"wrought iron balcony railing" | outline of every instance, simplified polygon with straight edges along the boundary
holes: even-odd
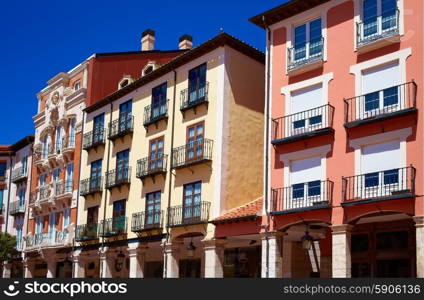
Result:
[[[410,167],[374,172],[350,177],[343,177],[343,197],[342,201],[345,203],[366,200],[380,199],[381,200],[403,198],[409,198],[415,196],[415,183],[416,171],[414,167],[410,166]]]
[[[25,202],[23,201],[18,200],[10,203],[9,214],[13,216],[15,215],[24,214],[25,212]]]
[[[112,121],[109,125],[109,138],[110,140],[114,140],[120,137],[122,137],[133,132],[134,121],[134,117],[131,115],[127,115],[129,116],[120,117],[119,119]]]
[[[194,204],[188,205],[181,205],[168,208],[168,226],[171,227],[200,224],[208,222],[209,218],[210,203],[202,201]]]
[[[144,121],[143,123],[145,127],[149,126],[149,125],[164,119],[168,118],[168,105],[169,101],[167,100],[162,100],[164,101],[160,101],[158,104],[152,105],[148,105],[144,110]]]
[[[181,91],[181,99],[180,110],[183,111],[190,109],[202,104],[207,104],[208,102],[209,82],[205,82],[204,86],[198,86],[190,88],[184,89],[186,90]]]
[[[149,210],[142,212],[136,213],[132,215],[131,227],[131,231],[134,232],[140,232],[148,230],[157,229],[163,228],[163,217],[164,215],[162,210]]]
[[[395,36],[399,34],[399,21],[400,13],[398,9],[385,12],[382,15],[373,17],[358,23],[357,24],[357,48],[383,39],[388,38]]]
[[[274,189],[271,192],[271,209],[273,213],[294,210],[300,210],[314,208],[330,207],[333,199],[333,182],[328,180],[324,181],[317,180],[311,182],[295,184],[289,187]]]
[[[412,82],[407,83],[392,87],[364,95],[344,100],[345,104],[345,127],[351,127],[361,123],[405,113],[416,110],[416,99],[417,85],[413,80]]]
[[[79,225],[76,227],[75,240],[75,241],[80,242],[88,241],[97,239],[98,237],[98,223],[93,223],[95,224],[89,224]]]
[[[26,249],[37,248],[49,247],[60,246],[64,246],[70,243],[69,234],[69,229],[64,229],[60,231],[52,231],[44,233],[40,233],[33,235],[32,234],[25,237],[26,245]]]
[[[195,141],[184,146],[179,147],[172,150],[172,167],[173,169],[186,167],[191,165],[213,160],[212,159],[213,145],[213,141],[208,139],[200,139]]]
[[[100,229],[99,235],[102,237],[110,237],[125,234],[127,233],[127,219],[124,215],[119,217],[112,218],[110,219],[102,220],[100,223]]]
[[[286,116],[272,120],[272,143],[277,144],[284,141],[285,139],[312,135],[310,134],[321,132],[332,128],[333,124],[334,107],[328,104],[322,106]]]
[[[120,186],[130,184],[131,171],[131,167],[123,167],[110,171],[106,173],[106,188],[109,189]]]
[[[97,193],[102,193],[102,177],[100,176],[98,177],[85,179],[80,182],[80,195],[82,196],[86,196],[91,195]]]
[[[136,174],[137,178],[143,179],[146,177],[166,173],[168,155],[162,155],[154,158],[148,157],[137,161],[137,172]]]
[[[20,167],[16,169],[12,172],[12,177],[11,179],[13,183],[17,183],[26,180],[28,175],[27,169],[29,169],[26,167]]]
[[[104,145],[105,143],[106,130],[103,128],[99,129],[96,129],[83,135],[83,139],[82,146],[84,150],[89,150],[101,145]]]
[[[55,197],[59,197],[67,195],[72,196],[73,189],[73,185],[72,181],[64,181],[66,182],[59,181],[61,182],[56,182],[54,185],[54,193]]]
[[[290,71],[311,63],[319,61],[323,61],[324,47],[324,38],[318,38],[320,39],[315,39],[305,43],[298,44],[288,49],[288,61],[287,70]]]

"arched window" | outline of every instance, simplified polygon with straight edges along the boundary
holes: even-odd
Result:
[[[81,87],[81,85],[80,81],[78,81],[74,83],[73,89],[74,91],[78,91]]]

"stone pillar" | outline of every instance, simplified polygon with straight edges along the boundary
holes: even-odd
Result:
[[[73,278],[84,278],[85,276],[85,261],[83,257],[80,255],[81,251],[75,251],[73,255]]]
[[[223,278],[224,276],[223,266],[224,258],[224,247],[227,240],[203,240],[204,255],[205,259],[204,272],[204,278]]]
[[[424,216],[417,216],[413,218],[415,223],[416,229],[416,274],[417,278],[424,278]]]
[[[282,238],[282,277],[285,278],[291,278],[293,277],[292,270],[292,266],[293,242],[289,240],[288,239],[286,233]]]
[[[262,278],[282,278],[282,266],[281,243],[281,237],[283,236],[283,232],[270,232],[261,234],[262,244]]]
[[[130,264],[129,277],[132,278],[144,278],[144,272],[145,256],[147,248],[146,246],[141,246],[137,243],[132,245],[128,249]]]
[[[57,264],[55,258],[56,257],[52,257],[47,259],[47,278],[55,278],[56,276],[56,268]]]
[[[34,276],[35,267],[35,263],[28,261],[30,260],[25,260],[23,265],[24,267],[24,278],[33,278]]]
[[[173,241],[172,243],[168,243],[164,245],[164,261],[165,259],[164,268],[164,278],[178,278],[179,276],[179,262],[180,250],[184,242],[180,241]]]
[[[4,262],[3,265],[3,271],[2,278],[11,278],[12,263],[8,262]]]
[[[332,226],[332,278],[350,278],[351,276],[351,233],[352,226],[347,224]]]
[[[111,257],[108,257],[108,248],[106,247],[99,251],[100,263],[100,278],[112,278],[111,268],[110,265]]]

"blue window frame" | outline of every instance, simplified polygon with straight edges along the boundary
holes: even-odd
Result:
[[[153,119],[163,115],[166,113],[167,90],[167,84],[166,82],[161,85],[152,89],[152,99],[151,118],[154,118]]]
[[[398,87],[390,87],[392,88],[385,89],[383,92],[383,98],[384,106],[388,106],[398,104],[399,97],[398,96]]]
[[[377,172],[373,173],[371,173],[365,174],[365,186],[366,188],[370,187],[374,187],[379,185],[379,173]]]
[[[383,176],[383,180],[385,185],[390,184],[398,184],[399,182],[399,169],[393,169],[391,170],[385,171]]]
[[[308,196],[319,196],[321,193],[321,181],[317,180],[318,181],[313,181],[308,183]]]
[[[312,56],[319,54],[322,52],[322,45],[321,41],[322,37],[322,28],[321,19],[317,19],[313,21],[312,20],[309,24],[310,32],[310,38],[309,55]]]
[[[299,121],[294,121],[293,124],[293,128],[295,129],[302,128],[306,126],[306,121],[304,120],[297,120]]]
[[[380,107],[380,99],[379,92],[373,92],[375,93],[370,93],[366,95],[365,96],[365,111],[369,111],[377,109]]]
[[[306,38],[307,40],[306,33],[306,24],[302,24],[304,25],[297,26],[295,29],[295,39],[294,37],[295,43],[295,60],[298,60],[303,58],[306,57]]]
[[[386,30],[395,27],[397,24],[397,14],[396,16],[397,8],[397,0],[380,0],[382,1],[381,6],[382,4],[382,30]]]
[[[292,196],[294,199],[299,198],[304,198],[305,193],[304,192],[304,188],[305,184],[303,183],[299,183],[301,184],[294,184],[292,187]]]
[[[364,30],[364,36],[366,37],[377,33],[378,31],[378,26],[377,19],[378,11],[377,0],[364,0],[363,5]]]
[[[316,116],[309,118],[309,124],[312,125],[316,125],[322,123],[322,115],[318,115],[320,116]]]

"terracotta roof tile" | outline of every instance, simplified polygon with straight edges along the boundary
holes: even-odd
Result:
[[[213,220],[212,223],[229,222],[240,219],[257,216],[259,212],[260,213],[261,213],[263,205],[263,198],[261,197],[249,203],[239,207],[237,207],[229,211],[223,215]]]

